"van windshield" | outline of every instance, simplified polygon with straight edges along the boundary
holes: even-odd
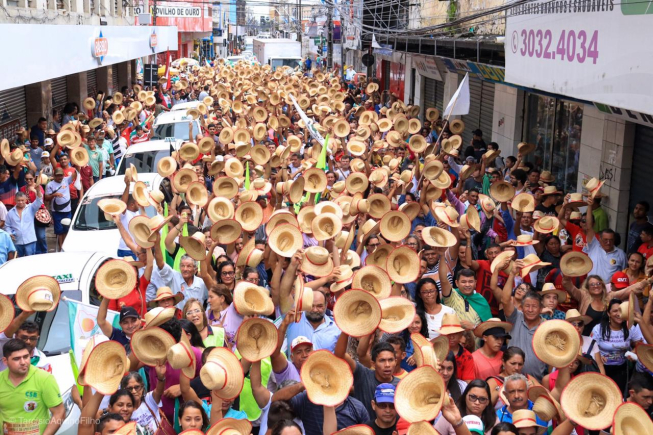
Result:
[[[136,167],[137,173],[156,173],[159,160],[163,158],[171,155],[170,150],[160,150],[158,151],[146,151],[129,155],[122,160],[119,166],[117,175],[124,175],[127,167],[129,167],[131,163]]]
[[[300,65],[301,61],[297,59],[288,59],[278,58],[274,59],[271,59],[270,63],[273,71],[280,67],[287,66],[291,67],[293,69]]]
[[[189,137],[189,126],[188,122],[175,122],[177,123],[160,124],[156,126],[151,140],[171,138],[173,137],[181,140],[188,141]],[[193,139],[200,133],[199,129],[199,125],[197,121],[192,121],[193,129]]]
[[[75,217],[74,229],[78,231],[91,231],[117,229],[116,223],[111,220],[107,220],[104,214],[98,206],[97,204],[100,200],[109,198],[120,199],[119,195],[110,196],[94,197],[91,198],[85,197],[80,204]],[[148,217],[152,217],[157,213],[155,207],[149,206],[145,208]]]

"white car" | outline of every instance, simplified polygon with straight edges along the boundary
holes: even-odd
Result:
[[[170,110],[172,112],[183,111],[184,113],[189,109],[194,109],[198,108],[198,107],[201,102],[202,101],[190,101],[192,102],[187,102],[175,104]]]
[[[68,233],[62,247],[63,252],[84,252],[91,249],[109,256],[116,256],[121,236],[114,222],[106,219],[97,204],[102,199],[109,198],[120,199],[124,189],[124,177],[116,176],[103,179],[93,185],[84,195],[72,219]],[[137,178],[146,184],[150,190],[159,190],[163,179],[158,173],[140,173]],[[145,209],[148,216],[153,217],[156,213],[156,208],[149,206]],[[133,189],[134,183],[130,184],[130,194]]]
[[[126,168],[130,167],[130,163],[134,165],[139,175],[143,173],[156,173],[158,162],[163,158],[171,155],[171,150],[178,150],[183,142],[180,140],[154,140],[147,142],[131,145],[121,159],[117,168],[116,175],[120,176],[124,176]]]
[[[99,302],[94,285],[95,272],[109,257],[100,253],[80,252],[78,253],[51,253],[11,260],[0,266],[0,279],[3,283],[0,292],[14,300],[16,290],[22,282],[31,277],[38,275],[52,276],[59,282],[63,297],[98,306]],[[81,411],[73,401],[71,396],[72,388],[76,388],[69,352],[71,347],[68,305],[62,301],[53,312],[38,312],[28,318],[41,326],[40,337],[36,347],[45,353],[52,368],[52,373],[58,383],[65,409],[65,419],[57,434],[62,435],[76,435]]]
[[[155,119],[153,127],[154,131],[152,138],[153,140],[158,139],[163,140],[167,138],[173,138],[185,141],[189,141],[189,137],[193,139],[201,132],[201,128],[199,120],[195,120],[184,111],[173,111],[169,112],[163,112]],[[192,135],[189,136],[189,122],[192,124]]]
[[[249,61],[249,60],[246,56],[240,55],[236,55],[238,56],[230,56],[226,58],[226,61],[231,63],[235,64],[242,60],[245,61]]]

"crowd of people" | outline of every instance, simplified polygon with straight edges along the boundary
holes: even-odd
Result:
[[[309,77],[295,71],[242,62],[229,66],[219,60],[212,66],[181,68],[169,91],[135,89],[83,102],[85,114],[73,111],[44,152],[33,151],[41,143],[2,142],[0,198],[9,211],[0,234],[19,256],[32,255],[38,242],[35,215],[49,200],[56,234],[66,235],[62,220],[71,215],[73,186],[106,176],[132,141],[137,124],[146,134],[152,118],[182,98],[199,103],[186,114],[200,121],[203,131],[157,163],[162,188],[151,191],[132,166],[125,172],[123,197],[98,202],[103,218],[114,222],[122,238],[117,253],[97,270],[92,287],[101,297],[96,323],[101,332],[85,345],[74,402],[81,409],[78,434],[235,434],[312,435],[477,434],[510,435],[599,433],[644,434],[653,430],[653,329],[649,293],[653,277],[653,227],[647,222],[648,203],[636,206],[625,254],[600,205],[602,181],[590,179],[582,192],[559,192],[555,178],[527,161],[535,146],[522,142],[517,156],[501,157],[496,143],[485,143],[481,130],[463,147],[464,121],[441,118],[436,108],[422,110],[391,95],[384,105],[377,82],[355,84],[321,71]],[[39,276],[26,280],[16,291],[15,302],[0,296],[0,324],[4,371],[0,372],[0,420],[5,433],[56,433],[65,411],[47,356],[36,348],[40,326],[28,319],[36,311],[54,310],[63,295],[55,279]],[[53,169],[51,181],[36,166],[45,152]],[[109,160],[102,156],[85,176],[84,169],[106,143]],[[118,327],[108,320],[109,309],[118,312]]]

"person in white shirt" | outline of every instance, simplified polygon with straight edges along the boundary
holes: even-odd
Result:
[[[133,236],[129,231],[129,223],[132,218],[139,215],[138,203],[129,192],[131,179],[129,175],[125,174],[124,180],[125,182],[125,189],[123,192],[121,199],[127,206],[125,211],[120,218],[122,224],[132,238],[133,241]],[[121,237],[116,255],[120,258],[127,257],[139,258],[136,254],[132,252],[123,239]]]

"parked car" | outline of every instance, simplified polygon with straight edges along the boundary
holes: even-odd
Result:
[[[199,120],[194,120],[191,116],[187,115],[185,111],[180,110],[178,111],[162,112],[155,120],[153,125],[154,131],[152,138],[153,140],[160,139],[173,138],[185,141],[189,141],[189,137],[194,138],[201,132],[201,128]],[[192,136],[189,136],[189,123],[192,124]]]

